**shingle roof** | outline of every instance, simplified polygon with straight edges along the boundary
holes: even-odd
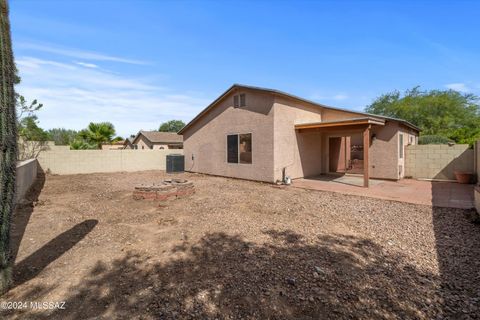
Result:
[[[328,109],[343,111],[366,116],[371,116],[388,120],[391,120],[399,122],[417,131],[421,131],[421,129],[409,122],[405,120],[374,114],[351,110],[328,106],[281,91],[273,89],[259,87],[239,84],[234,84],[228,89],[208,106],[203,110],[185,126],[177,133],[181,134],[200,118],[217,104],[221,100],[233,90],[239,88],[254,90],[271,93],[282,96],[287,97],[298,100],[320,107]]]
[[[141,130],[137,135],[134,140],[135,142],[141,133],[147,140],[148,140],[152,143],[183,143],[183,136],[178,134],[174,132],[169,132],[149,131],[145,131]]]

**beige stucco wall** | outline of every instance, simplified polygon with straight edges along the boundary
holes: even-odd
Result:
[[[142,135],[141,134],[137,142],[136,143],[138,147],[138,150],[151,149],[152,144]]]
[[[373,126],[370,135],[369,164],[369,173],[372,178],[385,179],[391,179],[395,180],[400,178],[398,166],[399,159],[398,142],[398,138],[399,124],[395,122],[386,122],[385,126]],[[376,137],[373,139],[373,134]]]
[[[406,147],[406,176],[417,178],[447,180],[455,180],[454,171],[461,171],[474,172],[474,151],[467,145],[459,144],[454,146],[444,145],[412,145]]]
[[[282,179],[282,172],[285,167],[285,174],[293,179],[301,177],[316,175],[322,173],[322,137],[321,133],[315,132],[308,132],[300,133],[293,128],[297,124],[322,121],[322,110],[321,108],[293,100],[279,97],[275,97],[274,110],[274,181]]]
[[[273,110],[274,99],[271,94],[261,93],[256,93],[246,90],[233,93],[246,93],[247,107],[233,108],[233,94],[228,95],[215,107],[193,124],[183,135],[184,141],[185,169],[189,171],[254,180],[274,182],[273,121]],[[252,133],[252,164],[235,164],[227,163],[227,134],[241,134],[244,133]]]
[[[44,171],[48,170],[54,174],[74,174],[85,173],[108,172],[134,171],[155,170],[166,170],[166,154],[183,154],[183,150],[149,150],[76,150],[54,151],[41,152],[37,160]]]
[[[35,181],[37,177],[37,166],[38,164],[36,159],[31,159],[23,161],[17,163],[16,170],[16,200],[17,202],[24,198],[27,192],[32,185]]]
[[[323,121],[331,121],[340,120],[348,118],[365,117],[365,115],[359,114],[352,111],[353,112],[344,111],[340,110],[324,109],[323,116]]]

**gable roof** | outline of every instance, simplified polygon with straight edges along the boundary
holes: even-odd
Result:
[[[177,133],[182,134],[191,126],[205,114],[217,105],[218,101],[219,102],[233,91],[237,89],[245,89],[259,91],[269,93],[280,96],[304,102],[322,108],[346,112],[352,113],[369,117],[374,117],[383,119],[387,120],[396,121],[401,123],[408,127],[417,131],[421,131],[420,128],[405,120],[401,119],[374,114],[356,111],[334,107],[328,106],[281,91],[274,89],[265,88],[253,86],[238,84],[234,84],[229,88],[216,99],[209,105],[204,109],[194,118]]]
[[[183,136],[174,132],[169,132],[149,131],[145,131],[141,130],[136,136],[131,143],[135,143],[140,136],[141,135],[143,135],[146,139],[152,143],[158,143],[175,144],[179,144],[183,143]]]
[[[128,137],[127,137],[124,142],[124,145],[133,144],[133,142],[134,138]]]

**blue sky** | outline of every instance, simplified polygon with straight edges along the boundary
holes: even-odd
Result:
[[[188,121],[233,83],[240,83],[278,89],[332,106],[361,110],[377,96],[396,89],[403,90],[419,85],[426,89],[452,89],[480,94],[480,41],[478,41],[480,2],[470,1],[155,1],[105,1],[40,1],[10,0],[14,50],[22,81],[17,91],[31,100],[35,98],[44,103],[44,109],[39,114],[40,126],[47,128],[59,127],[82,129],[91,121],[110,121],[117,127],[117,133],[126,136],[143,129],[157,129],[161,122],[171,119]]]

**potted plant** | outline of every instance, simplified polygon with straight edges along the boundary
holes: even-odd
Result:
[[[471,183],[473,177],[473,173],[472,172],[456,171],[454,172],[457,182],[463,184],[467,184]]]

